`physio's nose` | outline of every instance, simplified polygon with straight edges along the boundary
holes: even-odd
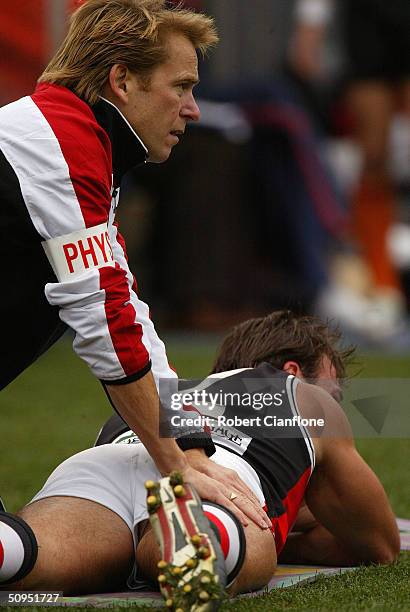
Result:
[[[188,120],[195,121],[199,121],[201,114],[199,107],[192,93],[190,93],[184,101],[181,111],[181,115],[185,117]]]

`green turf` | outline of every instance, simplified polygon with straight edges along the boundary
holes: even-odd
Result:
[[[273,611],[286,610],[314,610],[343,611],[348,612],[355,610],[410,610],[409,578],[410,570],[410,555],[402,554],[399,562],[389,567],[368,567],[338,576],[328,578],[321,576],[313,583],[291,588],[276,590],[271,594],[252,600],[244,599],[226,604],[223,609],[233,611],[244,612],[260,610],[269,610]]]
[[[93,444],[98,429],[112,410],[100,386],[89,373],[87,368],[71,351],[68,339],[64,339],[0,394],[0,430],[2,435],[0,473],[0,494],[11,511],[17,510],[40,488],[48,474],[59,462],[73,453]],[[402,555],[400,562],[389,568],[368,568],[338,577],[319,580],[314,584],[276,591],[270,596],[228,604],[223,609],[242,610],[406,610],[410,609],[409,592],[409,555]],[[383,482],[396,514],[410,518],[410,495],[409,488],[410,443],[409,439],[377,440],[358,440],[359,450]],[[182,376],[199,377],[206,374],[212,361],[215,343],[202,341],[185,343],[172,339],[168,344],[169,357]],[[366,356],[361,376],[406,377],[410,374],[410,358],[390,358],[382,356]]]

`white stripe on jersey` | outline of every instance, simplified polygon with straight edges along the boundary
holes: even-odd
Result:
[[[25,97],[0,109],[0,147],[17,175],[24,200],[33,224],[40,236],[47,240],[85,228],[83,216],[71,180],[68,166],[62,153],[60,145],[45,117],[30,97]]]
[[[41,111],[30,97],[25,97],[0,109],[0,137],[1,149],[16,173],[24,201],[34,227],[41,237],[47,240],[86,228],[80,205],[71,181],[69,170],[57,138]],[[98,270],[90,270],[83,278],[64,283],[48,283],[45,288],[45,294],[49,303],[60,308],[60,318],[77,333],[72,346],[82,359],[86,361],[96,377],[104,379],[109,377],[114,380],[125,377],[125,373],[118,359],[109,331],[104,306],[106,292],[100,289],[100,278]],[[85,309],[93,312],[93,316],[84,316]]]
[[[300,418],[304,418],[300,414],[297,404],[296,399],[296,388],[300,381],[293,375],[289,375],[286,381],[286,387],[292,413],[296,416],[300,416]],[[312,472],[315,466],[315,450],[309,433],[305,427],[301,425],[300,428],[304,438],[311,461]]]
[[[35,229],[44,240],[50,240],[86,228],[83,214],[72,183],[69,169],[58,140],[48,122],[31,97],[25,97],[0,109],[0,148],[16,173],[24,201]],[[78,355],[85,360],[97,378],[114,381],[125,377],[125,373],[116,353],[107,322],[105,310],[106,292],[100,288],[100,276],[97,269],[86,271],[83,277],[68,282],[50,283],[45,286],[45,294],[49,303],[60,308],[60,318],[77,333],[73,345]],[[149,316],[149,307],[140,300],[132,290],[133,279],[122,248],[116,240],[117,230],[113,227],[114,207],[112,206],[108,227],[115,259],[126,272],[130,293],[130,299],[136,312],[136,322],[142,325],[142,342],[151,358],[153,375],[157,383],[160,377],[172,378],[177,377],[168,364],[164,345],[157,335]]]

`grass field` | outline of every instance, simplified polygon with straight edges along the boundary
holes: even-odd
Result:
[[[99,427],[112,411],[100,386],[88,372],[87,368],[72,353],[68,339],[64,339],[17,380],[0,394],[1,453],[0,472],[0,493],[10,511],[18,510],[38,490],[51,470],[60,462],[75,452],[93,444]],[[403,554],[397,564],[388,568],[365,568],[347,575],[324,579],[310,585],[280,590],[260,598],[229,603],[223,607],[228,610],[410,610],[410,555]],[[397,515],[410,518],[410,489],[409,485],[410,439],[398,439],[391,440],[358,440],[359,450],[383,482]],[[171,338],[168,344],[169,357],[182,376],[193,377],[206,374],[215,351],[215,343],[210,341],[186,342]],[[373,376],[407,378],[410,373],[410,357],[390,358],[382,356],[366,356],[362,376],[369,377]]]

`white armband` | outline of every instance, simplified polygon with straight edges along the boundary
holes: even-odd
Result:
[[[110,242],[107,225],[106,223],[94,227],[82,229],[63,236],[50,239],[42,243],[44,250],[57,277],[60,282],[65,282],[77,279],[91,269],[100,268],[106,266],[115,266],[112,248]]]

